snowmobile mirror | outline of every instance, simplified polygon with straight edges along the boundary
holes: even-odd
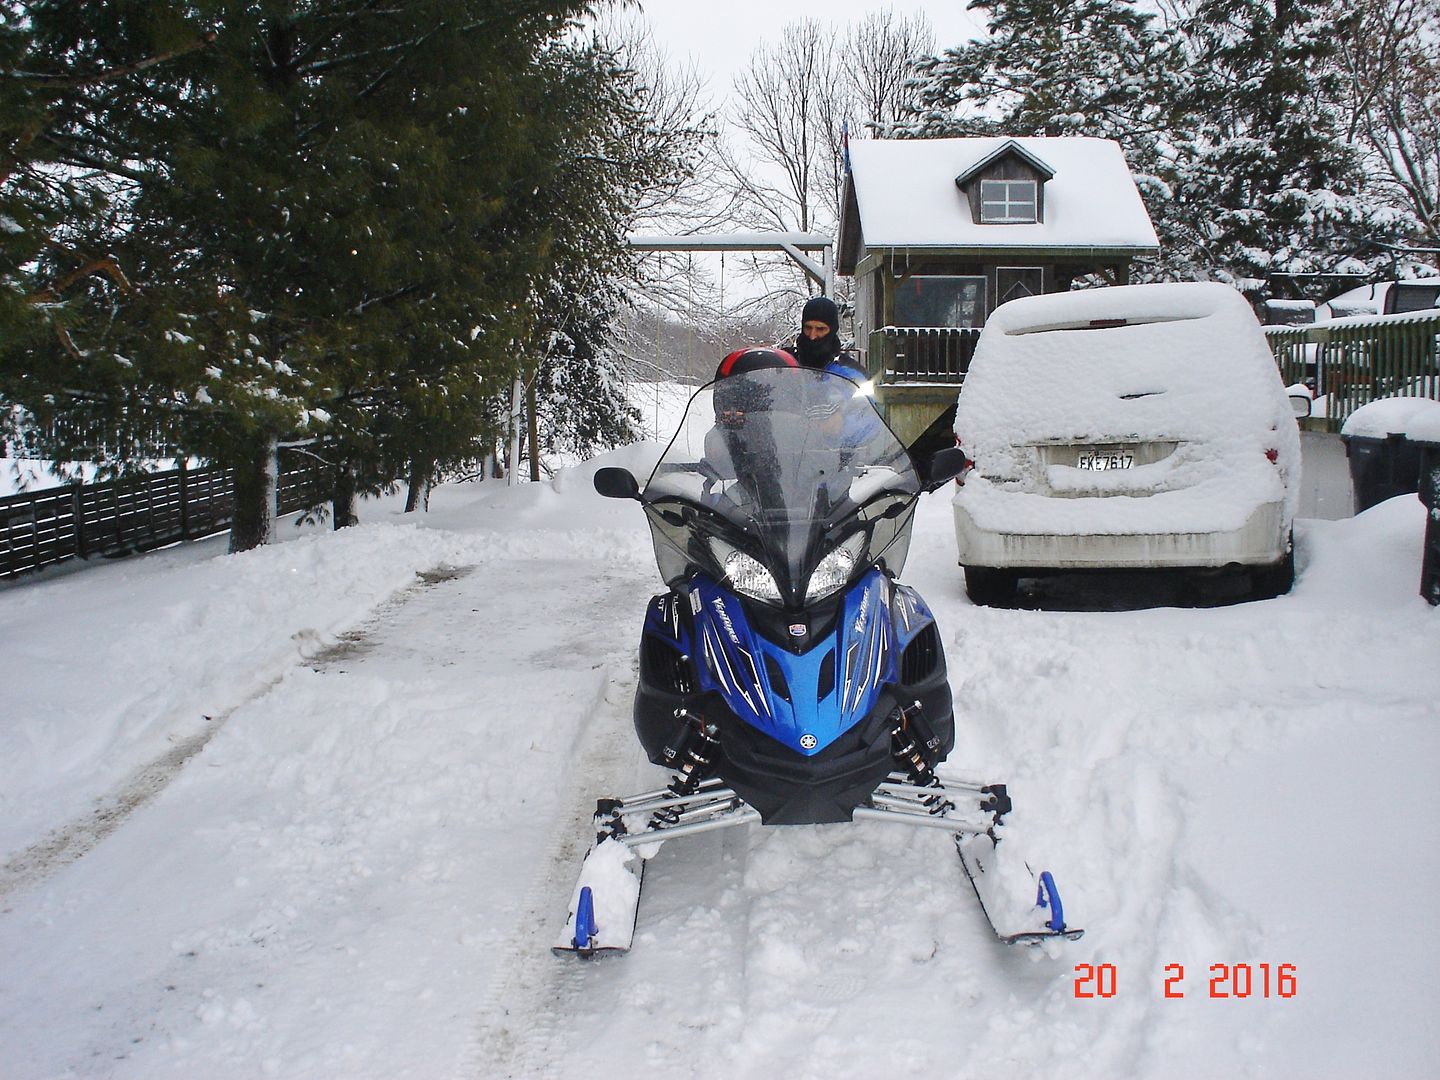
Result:
[[[634,475],[624,468],[618,467],[604,467],[596,471],[593,479],[594,487],[597,493],[605,497],[627,499],[635,499],[639,497],[639,485]]]
[[[930,459],[927,470],[926,491],[934,491],[947,482],[961,475],[969,467],[970,462],[960,447],[947,447],[936,452]]]

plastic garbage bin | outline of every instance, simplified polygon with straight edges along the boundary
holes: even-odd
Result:
[[[1345,422],[1341,434],[1345,446],[1352,483],[1354,510],[1357,514],[1392,497],[1418,491],[1420,474],[1420,449],[1405,437],[1410,421],[1440,408],[1440,403],[1426,398],[1403,397],[1380,399],[1357,409]]]
[[[1440,605],[1440,407],[1413,417],[1407,428],[1407,441],[1416,448],[1420,458],[1418,494],[1427,511],[1424,539],[1420,593],[1431,605]]]

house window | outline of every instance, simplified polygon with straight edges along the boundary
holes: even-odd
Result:
[[[913,275],[896,285],[894,296],[894,325],[916,327],[977,327],[983,325],[985,316],[985,278],[972,276]]]
[[[980,186],[982,223],[1033,223],[1037,221],[1037,183],[1033,180],[982,180]]]

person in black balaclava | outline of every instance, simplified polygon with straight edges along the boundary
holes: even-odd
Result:
[[[841,355],[842,346],[839,336],[840,316],[838,307],[832,299],[824,296],[817,296],[809,299],[803,307],[801,322],[801,331],[792,352],[803,368],[823,369],[833,361],[847,362]]]

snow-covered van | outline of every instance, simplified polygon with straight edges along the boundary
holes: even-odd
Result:
[[[1376,282],[1349,290],[1317,306],[1314,322],[1327,322],[1335,319],[1358,316],[1400,314],[1440,307],[1440,278]]]
[[[1022,298],[999,307],[987,321],[957,405],[956,433],[975,466],[953,500],[956,535],[968,593],[976,603],[1001,603],[1013,595],[1019,577],[1080,570],[1154,568],[1244,568],[1257,596],[1287,592],[1293,580],[1292,522],[1299,499],[1300,436],[1282,380],[1255,315],[1241,293],[1221,284],[1185,283],[1117,287]]]

